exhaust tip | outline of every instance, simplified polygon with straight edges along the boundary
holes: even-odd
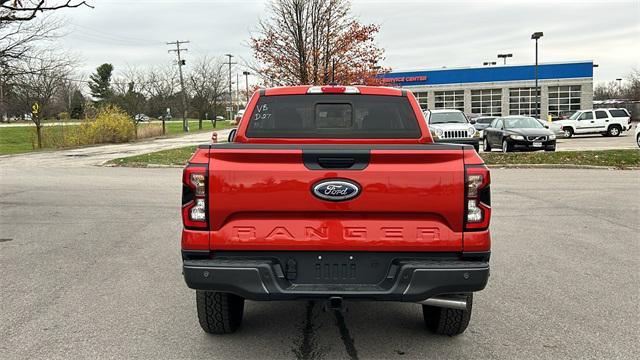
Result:
[[[468,305],[466,297],[460,296],[451,295],[447,296],[437,296],[426,299],[417,303],[424,305],[439,307],[455,309],[462,310],[468,310]]]

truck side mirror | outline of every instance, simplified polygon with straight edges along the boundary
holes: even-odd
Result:
[[[228,142],[230,143],[234,141],[237,130],[236,128],[235,128],[231,130],[228,135]]]

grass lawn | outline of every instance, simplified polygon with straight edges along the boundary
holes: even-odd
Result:
[[[130,167],[145,167],[150,164],[159,165],[185,165],[197,147],[194,146],[180,148],[149,153],[135,156],[116,159],[107,163],[111,165]]]
[[[35,132],[35,127],[0,127],[0,155],[21,153],[31,151],[33,150],[32,143],[36,141]]]
[[[33,151],[32,141],[35,145],[36,140],[35,131],[35,126],[22,126],[20,127],[0,127],[0,155],[4,155],[21,153]],[[168,135],[178,135],[182,134],[182,121],[166,122]],[[221,130],[231,128],[235,126],[226,121],[218,121],[215,130]],[[191,119],[189,122],[191,132],[198,132],[198,120]],[[203,131],[210,131],[213,129],[211,121],[203,121]],[[152,125],[161,125],[161,122],[153,121]],[[56,126],[56,130],[64,131],[61,126]],[[76,125],[65,125],[65,129]],[[147,124],[143,124],[140,126],[147,126]]]
[[[635,149],[615,150],[593,151],[514,153],[505,154],[499,153],[482,153],[481,156],[488,165],[517,164],[523,165],[542,164],[557,164],[603,166],[614,167],[622,169],[633,167],[640,167],[640,151]],[[155,165],[184,165],[195,150],[194,146],[170,150],[166,150],[158,152],[123,158],[113,160],[109,163],[117,166],[144,167],[150,164]]]
[[[582,151],[539,152],[511,153],[506,154],[500,153],[482,153],[480,154],[486,163],[491,165],[522,164],[535,164],[580,165],[601,166],[616,167],[622,169],[633,167],[640,167],[640,150],[634,149],[627,149],[623,150]]]

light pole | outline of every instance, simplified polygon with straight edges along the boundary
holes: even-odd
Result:
[[[538,39],[539,39],[543,36],[543,32],[535,32],[531,35],[531,39],[535,39],[535,79],[536,101],[536,116],[538,119],[539,115],[539,93],[540,93],[538,85]]]
[[[229,76],[228,82],[229,80],[229,109],[228,114],[230,119],[232,118],[233,108],[233,103],[232,82],[232,58],[235,57],[231,54],[226,54],[224,55],[228,57],[228,64],[229,70],[228,78]]]
[[[248,86],[248,77],[250,74],[251,73],[247,71],[243,71],[243,73],[242,73],[245,77],[245,82],[246,100],[245,109],[248,104],[249,99]]]
[[[504,65],[506,65],[506,61],[508,61],[505,59],[513,57],[513,54],[509,53],[510,54],[498,54],[497,56],[498,58],[502,58],[504,61]]]

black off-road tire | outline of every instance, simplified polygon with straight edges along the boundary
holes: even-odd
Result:
[[[200,325],[205,332],[212,334],[226,334],[235,332],[241,324],[243,316],[244,304],[244,298],[228,293],[196,290],[196,298],[197,312]]]
[[[467,294],[467,310],[463,310],[437,307],[426,305],[422,305],[425,324],[429,330],[437,334],[442,335],[455,336],[463,333],[467,328],[471,318],[473,294]]]

